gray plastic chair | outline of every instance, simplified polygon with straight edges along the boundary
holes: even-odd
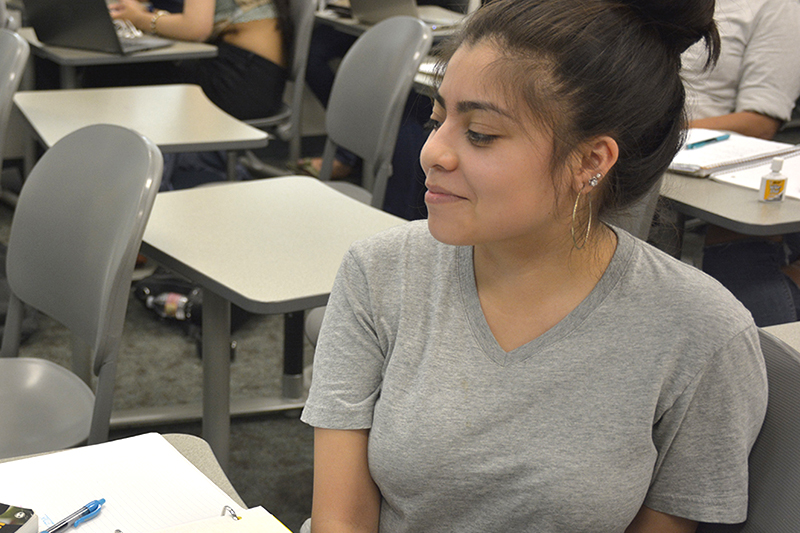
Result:
[[[768,373],[769,397],[766,418],[749,459],[750,474],[748,516],[741,533],[795,533],[800,531],[800,353],[766,331],[758,330]]]
[[[282,140],[289,142],[289,162],[293,163],[299,159],[301,154],[301,121],[304,83],[309,51],[315,16],[316,0],[289,0],[294,34],[291,58],[291,66],[288,73],[287,80],[292,84],[291,91],[290,103],[284,103],[278,113],[272,116],[245,121],[250,125],[272,133]],[[248,163],[261,172],[276,175],[286,174],[285,169],[272,169],[267,165],[261,162],[252,152],[248,152]]]
[[[110,125],[92,125],[69,134],[44,153],[25,181],[14,213],[7,253],[7,278],[11,293],[0,355],[0,458],[67,448],[84,442],[97,443],[108,439],[117,356],[128,300],[135,261],[160,182],[163,164],[161,153],[152,142],[132,130]],[[22,303],[30,305],[66,326],[78,342],[90,348],[97,382],[95,394],[83,380],[66,368],[42,359],[18,357]]]
[[[433,42],[431,28],[419,19],[412,17],[394,17],[378,23],[360,36],[344,56],[335,77],[326,113],[327,140],[324,151],[320,179],[329,180],[336,148],[341,147],[363,158],[362,183],[364,191],[360,191],[345,182],[331,182],[332,186],[377,208],[382,208],[387,184],[392,172],[391,162],[404,108],[416,75]]]
[[[391,162],[404,107],[416,75],[432,44],[432,31],[428,25],[414,17],[394,17],[378,23],[359,37],[344,57],[336,74],[326,114],[326,127],[328,135],[324,151],[320,179],[327,181],[330,186],[360,201],[382,209],[387,184],[392,172]],[[330,181],[335,150],[340,146],[362,158],[363,187],[342,181]],[[316,345],[325,307],[309,310],[305,319],[305,332],[312,345]]]
[[[634,204],[623,211],[604,217],[604,221],[614,225],[623,229],[642,240],[647,240],[649,235],[660,194],[660,190],[663,179],[661,177],[647,194],[635,202]]]
[[[29,44],[14,31],[0,27],[0,157],[2,156],[11,108],[13,103],[12,98],[18,87],[30,52]],[[0,0],[0,5],[5,8],[5,0]]]

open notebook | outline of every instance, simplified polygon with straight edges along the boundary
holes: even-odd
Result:
[[[757,190],[760,188],[761,178],[770,172],[771,159],[753,164],[746,165],[727,171],[714,173],[709,176],[713,180]],[[796,152],[781,156],[784,160],[781,173],[787,177],[786,196],[800,200],[800,146]]]
[[[690,129],[686,144],[676,155],[669,167],[671,171],[698,177],[706,177],[712,174],[754,163],[765,161],[770,161],[773,157],[780,156],[797,151],[799,147],[790,144],[756,138],[732,133],[723,140],[716,142],[711,142],[693,149],[687,149],[686,146],[704,139],[717,138],[723,136],[723,132],[701,129]]]
[[[105,498],[106,502],[97,517],[80,525],[79,533],[111,533],[117,530],[127,533],[163,532],[169,533],[208,532],[238,532],[289,533],[288,529],[263,508],[243,509],[162,437],[154,432],[125,439],[0,464],[0,501],[11,501],[34,510],[39,515],[40,525],[43,529],[62,519],[92,500]],[[236,520],[230,515],[222,516],[223,509],[227,505],[242,519]]]

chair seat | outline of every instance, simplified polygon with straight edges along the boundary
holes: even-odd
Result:
[[[89,434],[94,403],[94,393],[82,380],[65,368],[44,359],[23,358],[0,358],[0,428],[4,435],[0,442],[0,458],[5,458],[44,452],[76,446],[86,440]]]

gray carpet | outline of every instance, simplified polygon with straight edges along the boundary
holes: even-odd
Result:
[[[295,413],[264,415],[232,420],[231,427],[231,457],[228,477],[248,507],[262,505],[295,532],[310,514],[311,503],[313,430],[300,422]],[[160,320],[135,299],[131,297],[119,356],[114,408],[127,408],[171,405],[200,401],[202,392],[202,369],[194,341],[180,325]],[[280,390],[282,335],[282,317],[254,316],[232,335],[238,346],[235,360],[231,367],[231,389],[233,397],[275,396]],[[66,329],[47,317],[39,315],[38,328],[22,347],[21,355],[46,358],[69,367],[71,341]],[[112,431],[112,440],[144,432],[201,434],[200,422],[182,424],[118,429]],[[0,204],[0,242],[7,243],[12,210]],[[306,346],[306,360],[310,363],[312,348]]]

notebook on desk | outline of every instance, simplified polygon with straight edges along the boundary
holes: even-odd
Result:
[[[459,25],[464,20],[464,14],[433,5],[426,5],[418,6],[416,0],[350,0],[351,16],[366,24],[375,24],[387,18],[395,16],[408,16],[417,17],[429,24],[436,27],[451,27]]]
[[[23,0],[29,22],[41,42],[48,45],[82,49],[117,54],[125,54],[169,46],[174,42],[170,40],[150,35],[129,36],[124,28],[119,30],[111,18],[105,0]]]
[[[669,167],[671,171],[698,177],[707,177],[712,174],[764,161],[797,151],[798,147],[792,144],[784,143],[736,134],[695,128],[689,131],[686,144],[676,155]]]
[[[262,507],[243,509],[160,435],[152,433],[128,438],[0,464],[0,501],[10,501],[34,510],[39,516],[41,526],[48,527],[89,501],[100,498],[107,500],[98,515],[80,526],[77,533],[111,533],[119,529],[125,533],[146,532],[181,533],[292,533]],[[235,520],[230,511],[240,518]]]
[[[761,183],[761,178],[770,172],[771,160],[756,162],[725,171],[710,174],[710,179],[724,183],[735,185],[755,190],[759,190]],[[787,177],[786,196],[792,198],[800,200],[800,147],[798,150],[781,156],[784,161],[781,173]]]

